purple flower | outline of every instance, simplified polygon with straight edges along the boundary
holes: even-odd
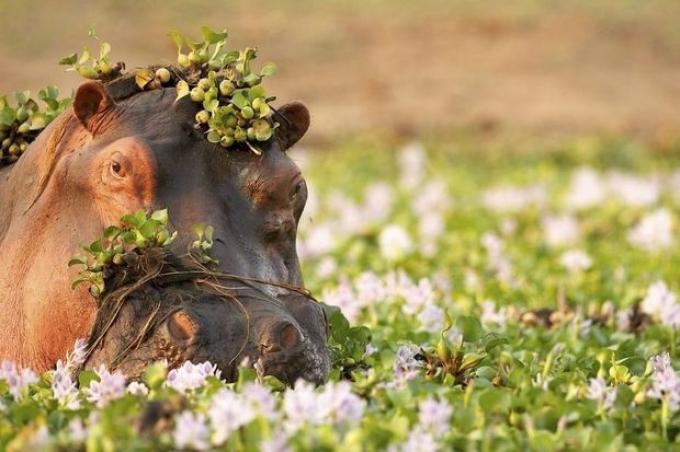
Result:
[[[403,452],[433,452],[441,450],[441,448],[437,443],[433,435],[425,431],[420,427],[416,426],[409,434],[405,442],[392,450]]]
[[[67,354],[66,362],[66,366],[69,371],[72,372],[76,371],[84,362],[87,356],[87,352],[88,344],[87,340],[83,338],[80,338],[75,341],[73,349]]]
[[[78,400],[78,391],[76,384],[71,375],[71,368],[69,367],[68,360],[65,364],[62,360],[58,360],[55,371],[52,374],[52,384],[51,386],[54,398],[58,400],[60,404],[70,409],[77,409],[81,406]]]
[[[278,413],[276,407],[276,401],[270,391],[260,384],[252,383],[247,383],[243,388],[241,392],[243,398],[246,403],[250,405],[253,410],[266,419],[270,420],[274,420],[278,418]]]
[[[210,406],[208,409],[208,416],[213,429],[212,443],[216,446],[223,444],[228,439],[232,432],[252,421],[256,417],[256,413],[251,406],[242,396],[226,388],[219,391],[213,398]]]
[[[437,437],[444,435],[450,428],[450,423],[452,412],[452,408],[449,403],[444,400],[438,401],[432,398],[427,398],[419,404],[419,424],[423,429],[423,430],[431,433]]]
[[[411,344],[408,345],[400,346],[397,351],[393,367],[393,380],[390,385],[394,387],[401,388],[405,387],[407,381],[411,380],[417,377],[422,366],[422,363],[416,360],[415,357],[419,351],[418,347]]]
[[[13,362],[7,361],[0,362],[0,380],[5,380],[8,385],[9,391],[15,399],[19,399],[21,396],[25,388],[38,381],[38,377],[36,373],[29,369],[19,369]]]
[[[672,367],[669,354],[667,352],[650,359],[653,367],[652,381],[652,385],[647,394],[649,397],[662,400],[667,399],[669,407],[671,411],[677,411],[680,407],[680,378]]]
[[[316,393],[312,384],[302,380],[298,380],[295,384],[293,389],[286,390],[283,399],[283,409],[286,419],[284,423],[284,429],[291,434],[301,428],[306,422],[317,425],[323,421],[327,407],[321,406],[318,402]]]
[[[195,414],[188,411],[184,411],[175,418],[175,427],[172,436],[175,446],[180,449],[185,449],[206,450],[210,448],[209,437],[209,430],[206,421],[205,415],[199,413]]]
[[[147,386],[143,383],[134,381],[127,386],[127,392],[131,394],[136,396],[140,396],[144,397],[148,395],[149,390]]]
[[[366,405],[365,401],[351,391],[351,385],[346,382],[331,383],[325,386],[323,392],[319,394],[318,401],[319,405],[324,406],[326,411],[325,416],[327,422],[329,421],[336,425],[347,424],[355,424],[359,422],[363,415]]]
[[[586,397],[598,403],[598,405],[607,410],[611,409],[615,400],[616,400],[617,392],[616,388],[609,387],[602,377],[591,378],[587,390]]]
[[[99,381],[91,381],[89,387],[83,390],[86,395],[88,400],[94,403],[101,408],[111,401],[120,398],[125,394],[126,386],[125,377],[121,371],[117,370],[112,373],[107,370],[102,364],[96,372],[100,379]]]
[[[185,361],[179,368],[170,370],[166,379],[165,385],[183,393],[198,388],[204,385],[208,377],[213,377],[220,378],[221,374],[216,365],[206,361],[200,364],[194,364],[189,361]]]

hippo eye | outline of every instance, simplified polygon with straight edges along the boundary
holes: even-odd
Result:
[[[125,176],[125,173],[120,162],[114,160],[111,163],[110,169],[113,174],[119,177],[121,177]]]
[[[300,181],[294,188],[290,196],[293,201],[303,197],[306,191],[306,185],[304,181]]]

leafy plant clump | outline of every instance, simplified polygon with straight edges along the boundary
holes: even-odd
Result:
[[[0,167],[16,162],[26,150],[30,144],[47,125],[70,105],[71,98],[59,99],[59,90],[53,86],[48,86],[38,92],[38,99],[44,103],[43,107],[31,97],[30,91],[16,92],[15,97],[15,106],[4,96],[0,96]]]
[[[178,63],[189,76],[186,80],[180,80],[177,84],[178,99],[189,95],[191,100],[202,105],[203,109],[196,114],[196,126],[205,132],[208,141],[228,148],[237,143],[244,143],[256,154],[262,153],[256,143],[268,141],[272,136],[277,125],[272,119],[273,110],[269,104],[274,98],[268,96],[262,84],[263,79],[274,74],[276,68],[272,63],[264,65],[259,72],[254,71],[251,66],[257,55],[257,49],[229,50],[225,49],[227,31],[216,32],[204,26],[202,30],[203,42],[193,42],[176,32],[170,34],[178,49]]]
[[[90,293],[97,299],[104,291],[107,274],[114,266],[134,266],[138,261],[142,252],[152,248],[168,249],[177,236],[177,232],[171,232],[168,227],[168,217],[167,210],[157,210],[149,215],[141,209],[134,214],[125,216],[121,218],[122,227],[110,226],[105,229],[101,238],[96,240],[89,245],[82,246],[82,250],[87,254],[83,256],[75,256],[69,261],[69,266],[78,265],[85,267],[73,283],[73,287],[86,283],[90,285]]]
[[[99,47],[99,53],[98,57],[94,57],[88,46],[79,54],[75,52],[63,58],[59,62],[60,65],[68,66],[67,71],[75,71],[83,77],[92,80],[109,81],[114,79],[119,76],[125,67],[124,63],[120,62],[113,64],[110,59],[111,45],[107,42],[101,41],[92,27],[88,34],[100,42]]]
[[[140,90],[152,90],[167,86],[176,86],[178,100],[187,96],[203,108],[195,114],[195,127],[202,131],[208,141],[226,148],[243,145],[256,154],[262,154],[259,144],[271,139],[278,124],[272,118],[274,110],[269,103],[276,97],[269,97],[262,83],[263,79],[274,74],[276,69],[272,63],[265,64],[258,72],[251,67],[257,55],[257,49],[229,50],[225,48],[227,31],[218,32],[202,26],[202,41],[195,42],[177,32],[171,32],[170,36],[177,47],[177,62],[179,66],[138,68],[135,72],[135,83]],[[106,81],[112,80],[120,75],[124,68],[124,64],[111,65],[109,58],[111,47],[107,42],[101,42],[99,58],[92,58],[90,51],[86,48],[80,56],[75,52],[61,60],[60,64],[71,66],[69,70],[76,71],[85,78]]]

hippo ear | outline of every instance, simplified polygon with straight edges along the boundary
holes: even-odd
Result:
[[[277,132],[279,138],[282,144],[282,150],[287,150],[302,138],[308,129],[310,124],[310,115],[309,111],[305,105],[299,102],[293,102],[285,105],[277,110],[280,126]]]
[[[115,106],[115,102],[110,96],[102,84],[94,81],[89,81],[79,86],[76,92],[73,103],[73,109],[76,116],[87,130],[94,134],[102,121],[98,120],[107,112]]]

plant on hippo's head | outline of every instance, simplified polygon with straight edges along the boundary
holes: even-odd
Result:
[[[15,162],[25,152],[28,146],[47,125],[70,105],[71,98],[59,99],[59,90],[53,86],[49,86],[39,91],[38,98],[45,104],[42,108],[32,97],[29,91],[15,93],[16,105],[12,106],[6,96],[0,96],[0,167]]]
[[[70,67],[66,71],[76,71],[83,77],[87,79],[94,80],[108,81],[117,77],[125,67],[124,63],[120,62],[112,64],[110,60],[111,45],[107,42],[100,42],[99,57],[94,57],[89,48],[85,47],[80,55],[75,52],[61,59],[58,64]],[[87,33],[98,41],[100,41],[93,27]]]
[[[271,63],[264,65],[259,72],[253,71],[251,65],[257,54],[257,49],[249,48],[241,50],[225,50],[224,46],[227,36],[227,31],[218,33],[206,27],[202,27],[203,41],[194,43],[176,32],[170,34],[178,49],[178,62],[189,76],[186,80],[180,80],[177,84],[178,99],[187,96],[193,101],[201,104],[203,108],[195,115],[196,127],[205,132],[208,141],[227,148],[237,143],[244,143],[256,154],[262,153],[255,143],[268,141],[272,136],[277,125],[271,118],[273,110],[268,103],[275,98],[268,97],[262,83],[263,78],[274,74],[275,66]],[[186,46],[189,50],[188,54],[183,53]]]
[[[226,148],[239,144],[245,145],[256,154],[262,154],[257,144],[271,139],[278,124],[271,119],[274,109],[268,104],[276,98],[268,96],[262,84],[263,79],[274,74],[276,69],[272,63],[266,64],[258,71],[253,70],[252,63],[258,54],[256,49],[229,50],[225,48],[227,31],[218,32],[202,26],[202,41],[195,42],[176,32],[171,32],[170,36],[178,48],[178,67],[156,67],[140,68],[135,71],[135,83],[140,90],[152,90],[167,86],[176,86],[177,99],[189,96],[192,101],[200,104],[202,108],[195,116],[195,127],[202,131],[208,141]],[[69,70],[76,71],[86,78],[107,81],[115,79],[124,68],[122,62],[112,67],[108,58],[111,48],[105,41],[101,46],[99,58],[93,59],[86,48],[81,55],[74,53],[62,59],[59,63],[71,66]]]

